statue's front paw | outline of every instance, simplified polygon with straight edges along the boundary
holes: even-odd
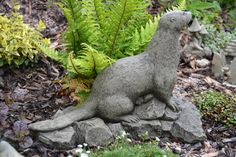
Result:
[[[121,120],[129,123],[134,123],[140,121],[139,117],[132,115],[128,115],[120,117]]]
[[[181,111],[180,110],[179,107],[177,107],[175,103],[173,101],[169,101],[167,104],[167,108],[168,106],[172,111],[177,112]]]

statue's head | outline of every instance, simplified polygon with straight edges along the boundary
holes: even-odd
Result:
[[[174,11],[167,13],[163,15],[160,19],[158,27],[180,31],[178,30],[181,30],[188,25],[192,18],[192,16],[191,12],[181,11]]]

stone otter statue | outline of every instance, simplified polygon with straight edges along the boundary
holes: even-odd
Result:
[[[82,108],[77,109],[51,120],[40,121],[29,125],[29,128],[33,130],[44,131],[50,131],[66,127],[74,122],[91,118],[96,116],[113,121],[137,122],[139,119],[133,115],[129,115],[134,109],[136,100],[140,97],[151,93],[154,97],[163,102],[174,111],[178,111],[176,107],[170,100],[174,86],[176,82],[177,76],[176,72],[179,61],[179,44],[178,40],[181,30],[191,21],[191,13],[179,11],[175,11],[173,12],[167,13],[162,16],[159,22],[158,29],[145,52],[138,55],[125,58],[119,60],[99,74],[95,80],[89,97]]]

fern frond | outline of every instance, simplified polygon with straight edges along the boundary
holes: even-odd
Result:
[[[68,58],[68,63],[67,67],[68,71],[70,71],[77,74],[81,77],[91,78],[95,76],[94,67],[94,60],[92,55],[89,51],[88,53],[80,53],[80,56],[76,58],[75,59],[71,53],[70,58]]]
[[[168,9],[167,8],[167,12],[176,11],[181,11],[186,10],[187,5],[186,4],[186,0],[181,0],[177,5],[172,7]]]
[[[124,25],[128,23],[128,22],[135,10],[135,4],[137,3],[133,2],[137,0],[118,0],[120,1],[116,1],[116,3],[110,6],[110,12],[106,12],[108,13],[110,17],[109,16],[108,22],[109,26],[106,27],[109,28],[110,28],[107,33],[111,36],[110,37],[108,41],[108,53],[107,51],[108,56],[112,56],[114,50],[115,50],[118,38],[120,33],[124,27]]]
[[[178,10],[183,11],[187,9],[187,7],[186,0],[181,0],[183,1],[180,1],[177,7]]]
[[[93,61],[94,64],[93,68],[96,74],[98,74],[105,68],[113,63],[114,63],[115,60],[102,53],[100,53],[89,45],[85,44],[81,44],[85,47],[84,48],[81,53],[84,54],[88,54],[92,55]]]
[[[135,5],[132,5],[136,8],[132,11],[132,15],[130,18],[124,26],[119,33],[115,48],[113,52],[112,58],[122,58],[128,55],[129,56],[133,54],[129,52],[130,44],[131,43],[133,39],[133,35],[136,29],[140,29],[140,27],[145,27],[145,26],[147,22],[148,21],[152,19],[152,17],[149,13],[148,15],[147,8],[149,3],[148,3],[144,0],[137,0],[136,2],[135,0]]]
[[[84,9],[83,15],[85,16],[86,20],[90,27],[90,29],[92,33],[88,40],[90,41],[86,44],[92,45],[97,47],[98,45],[100,44],[97,44],[102,42],[101,39],[103,39],[104,35],[104,30],[103,32],[104,26],[105,21],[106,23],[105,16],[105,12],[103,4],[101,0],[83,0],[82,2],[82,6]]]
[[[105,22],[104,17],[105,19],[104,15],[105,17],[105,12],[103,4],[101,0],[83,0],[82,2],[84,10],[85,8],[84,15],[85,15],[87,19],[91,20],[91,19],[95,21],[99,28],[100,26],[101,30],[104,26],[104,23],[102,22]]]
[[[59,52],[49,47],[43,43],[40,43],[36,41],[34,41],[35,45],[42,51],[44,55],[58,62],[64,67],[66,67],[67,63],[68,54],[67,53]]]
[[[149,20],[145,27],[141,27],[140,32],[136,29],[132,39],[133,39],[130,45],[128,53],[130,54],[128,55],[134,55],[140,53],[144,51],[148,43],[149,43],[153,36],[157,28],[159,19],[160,19],[160,16],[156,16],[158,17],[154,17],[154,20]]]
[[[80,76],[84,77],[91,78],[95,76],[99,73],[104,69],[114,62],[114,60],[103,54],[94,49],[90,46],[86,44],[82,44],[83,48],[84,47],[81,51],[79,56],[76,58],[75,59],[71,53],[70,56],[68,59],[68,64],[67,68],[69,72],[70,71],[74,73],[76,73]]]
[[[86,22],[86,18],[83,14],[83,11],[82,2],[77,0],[60,0],[62,1],[57,3],[63,12],[68,22],[68,27],[64,34],[64,41],[67,45],[68,47],[68,51],[72,51],[76,53],[78,53],[81,48],[81,43],[86,42],[84,43],[88,43],[88,40],[89,38],[92,34],[93,33],[91,27],[87,21]]]
[[[79,69],[77,67],[75,63],[77,62],[74,60],[74,57],[72,51],[71,53],[70,51],[68,59],[67,70],[73,73],[75,73],[79,75],[80,77],[84,77],[83,73],[82,75]]]
[[[138,53],[143,52],[152,38],[157,28],[158,24],[159,21],[162,14],[160,14],[156,17],[154,17],[154,20],[149,20],[149,22],[147,22],[145,27],[141,26],[140,30],[136,29],[135,28],[135,32],[133,34],[132,40],[130,44],[129,45],[128,51],[125,53],[128,55],[134,55]],[[186,6],[186,0],[182,0],[177,5],[172,7],[172,8],[166,10],[166,12],[168,12],[180,10],[185,10]]]

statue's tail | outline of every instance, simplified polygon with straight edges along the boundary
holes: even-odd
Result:
[[[96,115],[95,114],[96,109],[95,108],[96,104],[92,104],[91,100],[90,102],[86,101],[88,102],[81,108],[76,109],[63,115],[51,120],[40,121],[29,125],[29,129],[39,131],[51,131],[64,128],[72,124],[73,122],[87,119],[91,118]]]

